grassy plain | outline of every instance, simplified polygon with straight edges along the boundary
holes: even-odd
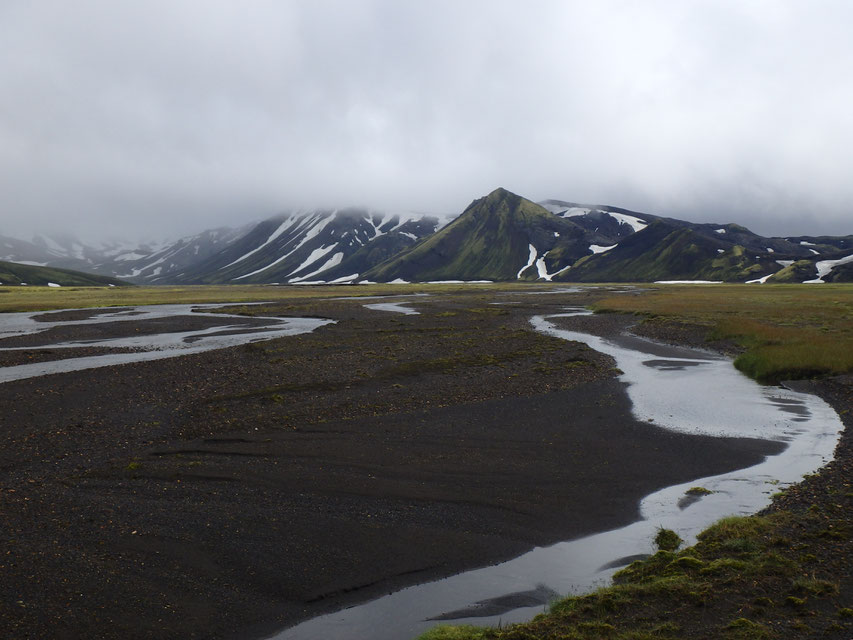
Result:
[[[807,285],[767,285],[739,285],[673,286],[649,291],[640,296],[613,296],[596,303],[593,308],[601,312],[611,311],[641,314],[654,324],[686,323],[706,329],[708,340],[731,340],[744,350],[735,361],[736,366],[747,375],[763,382],[774,383],[786,379],[802,379],[853,371],[853,284]]]
[[[0,287],[0,312],[22,312],[43,310],[161,304],[220,303],[301,300],[342,296],[364,296],[423,293],[437,294],[460,290],[460,285],[450,284],[378,284],[374,285],[307,286],[245,285],[215,285],[136,287]],[[531,285],[509,283],[464,285],[466,289],[479,288],[486,290],[510,290]]]

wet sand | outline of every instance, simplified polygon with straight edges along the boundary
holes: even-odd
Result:
[[[308,617],[407,585],[512,557],[530,548],[622,525],[637,519],[638,500],[657,488],[754,464],[779,445],[763,441],[699,437],[672,433],[631,419],[629,402],[607,358],[578,345],[533,333],[527,318],[585,300],[576,295],[517,297],[518,305],[490,308],[482,293],[406,301],[422,315],[404,315],[365,309],[356,301],[315,302],[271,309],[283,315],[323,315],[340,321],[310,334],[178,358],[0,384],[0,500],[4,537],[0,554],[0,630],[8,638],[255,638]]]

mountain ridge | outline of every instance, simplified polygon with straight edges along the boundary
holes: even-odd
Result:
[[[129,283],[114,278],[60,268],[28,265],[4,261],[0,261],[0,286],[44,286],[55,287],[78,286],[129,286]]]
[[[763,237],[738,224],[694,223],[608,205],[587,205],[555,199],[534,202],[504,188],[499,188],[471,202],[461,214],[444,224],[436,217],[400,212],[383,212],[357,207],[290,212],[238,228],[218,228],[159,245],[114,242],[94,248],[71,237],[40,237],[31,242],[0,236],[0,260],[64,268],[124,279],[140,284],[287,284],[459,280],[598,282],[615,281],[706,280],[736,282],[818,282],[853,281],[853,236],[821,236]]]

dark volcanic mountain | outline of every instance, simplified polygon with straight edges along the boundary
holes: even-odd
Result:
[[[75,269],[149,284],[348,283],[372,281],[511,281],[642,282],[671,280],[749,282],[853,282],[853,236],[766,238],[736,224],[698,224],[602,205],[585,205],[550,199],[538,204],[500,188],[490,194],[471,203],[462,214],[441,229],[438,218],[411,214],[383,213],[360,208],[295,212],[238,229],[215,229],[160,246],[108,243],[90,246],[68,237],[36,237],[31,243],[0,236],[0,260]]]
[[[352,208],[343,210],[316,210],[306,214],[296,213],[264,221],[223,250],[171,277],[170,282],[189,283],[302,283],[315,281],[332,282],[352,282],[375,265],[410,246],[422,237],[433,233],[438,225],[438,218],[373,212],[363,209]]]
[[[646,282],[663,281],[792,282],[853,281],[853,237],[830,237],[764,238],[737,224],[698,224],[606,206],[583,205],[550,199],[537,204],[500,188],[485,197],[475,201],[453,222],[434,235],[372,269],[364,277],[373,281],[490,280],[540,280],[575,282]]]
[[[818,256],[824,256],[815,247],[827,252],[826,256],[834,258],[844,253],[834,245],[759,236],[736,224],[716,225],[688,223],[680,220],[660,218],[654,221],[608,251],[579,261],[563,275],[565,280],[583,282],[611,282],[678,280],[698,280],[740,282],[765,282],[802,281],[818,278]],[[785,269],[793,263],[799,264],[802,280],[784,276]],[[843,246],[845,239],[834,239]]]
[[[367,280],[388,281],[399,279],[410,281],[463,280],[550,280],[581,258],[619,241],[623,236],[622,224],[600,211],[568,214],[570,205],[557,213],[499,187],[487,196],[474,201],[459,217],[435,234],[366,273]],[[562,208],[549,200],[551,207]]]

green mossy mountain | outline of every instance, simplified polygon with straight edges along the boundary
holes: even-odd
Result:
[[[27,265],[4,261],[0,261],[0,286],[17,285],[46,286],[52,285],[67,286],[127,286],[128,283],[118,279],[70,270],[39,266]]]
[[[779,269],[772,254],[754,255],[744,247],[714,232],[708,233],[696,228],[662,219],[654,221],[646,228],[629,237],[607,252],[581,259],[556,279],[560,280],[582,282],[616,282],[670,280],[698,280],[743,281],[760,278]]]
[[[799,283],[817,277],[817,273],[814,261],[810,260],[798,260],[780,270],[770,278],[770,281],[777,283]]]
[[[816,261],[845,254],[848,238],[783,239],[762,237],[738,224],[695,224],[681,220],[640,214],[611,207],[595,207],[550,200],[540,205],[501,188],[471,203],[462,214],[450,224],[362,274],[361,279],[384,282],[400,279],[412,282],[444,280],[551,280],[569,282],[651,282],[661,280],[698,280],[742,282],[762,280],[799,282],[816,277]],[[853,263],[836,267],[826,280],[842,281],[853,278]],[[794,261],[793,269],[784,265]],[[345,275],[342,268],[335,276]]]
[[[554,215],[538,204],[499,187],[489,195],[472,202],[460,216],[441,230],[364,274],[365,279],[379,281],[401,279],[409,281],[462,280],[535,280],[540,276],[535,261],[541,258],[545,267],[553,271],[566,266],[589,251],[583,243],[584,230],[570,221]],[[560,261],[548,260],[551,250],[560,256]]]

